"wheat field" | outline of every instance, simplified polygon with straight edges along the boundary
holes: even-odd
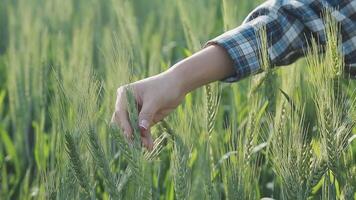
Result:
[[[188,95],[182,105],[166,119],[153,127],[154,147],[150,153],[141,147],[137,126],[137,110],[129,91],[128,96],[130,120],[135,130],[134,142],[127,143],[119,128],[110,123],[116,96],[116,89],[120,86],[162,72],[178,61],[196,52],[210,39],[241,24],[245,16],[264,0],[33,0],[0,0],[0,199],[66,199],[126,199],[130,200],[153,199],[165,200],[206,199],[252,200],[261,199],[301,200],[308,199],[340,199],[349,200],[356,199],[356,159],[355,94],[356,82],[343,75],[343,58],[337,50],[340,42],[337,25],[330,17],[326,30],[328,37],[325,54],[320,56],[316,42],[311,43],[306,57],[291,65],[277,69],[269,66],[266,52],[260,52],[265,72],[232,84],[217,82],[199,89]],[[267,38],[262,29],[260,36],[263,42]]]

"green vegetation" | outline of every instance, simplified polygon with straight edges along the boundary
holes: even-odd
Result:
[[[161,72],[174,63],[200,49],[205,42],[217,35],[240,24],[243,19],[261,0],[199,0],[178,0],[174,1],[154,0],[3,0],[0,4],[0,199],[222,199],[259,199],[266,197],[277,199],[356,199],[356,175],[355,92],[356,82],[343,77],[343,59],[337,50],[340,40],[337,26],[330,17],[326,15],[328,41],[325,56],[319,55],[315,41],[310,46],[307,58],[299,61],[291,67],[284,67],[277,70],[269,66],[266,51],[261,52],[263,73],[234,84],[215,83],[189,94],[184,102],[173,114],[153,128],[152,132],[155,138],[153,151],[149,152],[141,148],[137,126],[137,111],[129,90],[128,97],[131,122],[135,130],[133,143],[128,143],[118,128],[110,124],[118,86]],[[263,27],[260,31],[261,47],[265,49],[266,36]]]

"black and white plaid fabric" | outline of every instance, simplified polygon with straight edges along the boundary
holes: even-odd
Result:
[[[257,37],[258,31],[262,26],[266,27],[269,58],[272,66],[278,66],[290,64],[305,54],[308,43],[311,38],[318,38],[320,45],[324,45],[326,40],[325,33],[325,22],[323,18],[323,13],[327,10],[331,10],[331,16],[335,18],[341,26],[342,44],[342,52],[345,58],[345,68],[351,75],[355,76],[356,68],[356,0],[272,0],[266,2],[250,13],[242,25],[208,42],[208,44],[216,44],[221,46],[226,49],[233,61],[236,72],[234,76],[226,78],[224,81],[231,82],[237,81],[247,76],[261,72],[261,68],[259,59],[260,53],[259,37]]]

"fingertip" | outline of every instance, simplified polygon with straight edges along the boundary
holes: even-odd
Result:
[[[153,141],[150,133],[148,132],[146,136],[144,136],[140,137],[142,138],[142,142],[145,148],[149,151],[151,151],[153,148]]]
[[[149,131],[151,130],[147,129],[146,129],[140,126],[139,126],[141,137],[146,137],[147,136]]]
[[[148,143],[147,138],[143,137],[141,137],[141,141],[143,146],[147,149],[148,149]]]

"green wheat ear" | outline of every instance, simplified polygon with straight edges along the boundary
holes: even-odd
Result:
[[[205,86],[206,95],[207,107],[207,130],[209,135],[212,133],[214,126],[215,119],[217,114],[220,101],[221,97],[219,84],[217,83],[213,84],[210,84]]]
[[[69,132],[65,132],[65,141],[66,151],[72,168],[74,172],[75,177],[79,184],[84,190],[87,197],[91,197],[91,199],[95,199],[95,195],[92,191],[92,188],[91,188],[89,179],[87,175],[88,174],[84,169],[82,162],[80,159],[79,152],[72,136]]]
[[[131,176],[132,173],[135,177],[142,178],[142,175],[140,169],[138,158],[139,157],[135,156],[135,152],[133,151],[136,151],[129,143],[120,132],[120,130],[116,127],[112,126],[110,130],[110,133],[115,141],[118,145],[118,147],[123,156],[127,161],[129,165],[130,173],[128,176]],[[126,184],[126,179],[125,181],[124,179],[125,183],[121,182],[118,184],[124,185],[122,184]],[[141,178],[138,182],[142,181]]]
[[[141,144],[141,136],[140,131],[138,126],[139,122],[138,115],[138,107],[132,88],[128,87],[125,92],[126,92],[127,104],[128,111],[130,123],[132,128],[133,128],[133,140],[135,148],[140,149],[142,145]]]
[[[183,200],[188,199],[190,192],[191,186],[189,178],[190,172],[189,165],[188,167],[189,155],[189,151],[188,147],[184,143],[182,139],[173,129],[170,125],[169,123],[164,120],[160,123],[160,124],[163,129],[168,133],[173,140],[173,145],[172,164],[173,176],[175,195],[178,200]]]
[[[330,179],[336,179],[343,186],[344,179],[341,172],[344,166],[343,159],[344,151],[348,145],[346,141],[351,137],[354,124],[350,119],[353,112],[354,100],[349,107],[349,98],[342,92],[342,83],[343,79],[342,75],[344,68],[344,59],[341,52],[341,44],[340,25],[331,14],[332,10],[326,10],[324,18],[326,22],[325,31],[326,38],[325,53],[324,57],[319,55],[320,49],[315,40],[312,40],[307,59],[308,67],[310,72],[310,81],[313,88],[313,98],[315,102],[318,126],[318,130],[320,134],[323,157],[325,154],[325,162],[322,163],[320,172],[324,175],[324,186],[323,191],[329,196],[329,190],[335,193],[334,180]],[[333,176],[329,176],[332,171]],[[315,181],[311,181],[311,184]],[[327,189],[324,187],[330,187]]]
[[[271,64],[270,59],[268,53],[268,46],[267,29],[265,25],[261,25],[255,32],[257,39],[257,44],[259,51],[257,52],[259,59],[260,71],[261,73],[251,79],[250,88],[248,96],[250,98],[256,98],[252,95],[255,95],[260,88],[263,88],[264,94],[269,102],[268,111],[274,113],[276,104],[275,94],[276,92],[275,87],[277,87],[276,80],[276,75],[273,70]],[[262,84],[267,83],[269,84]]]
[[[249,96],[253,95],[257,90],[261,87],[262,83],[266,81],[270,75],[271,72],[270,67],[270,63],[268,55],[268,50],[267,35],[266,28],[267,27],[263,26],[257,30],[256,33],[258,40],[257,44],[260,50],[258,53],[259,55],[259,65],[260,63],[262,73],[258,76],[257,77],[252,79],[252,82],[250,91]]]
[[[260,61],[259,59],[260,65],[263,71],[268,72],[271,70],[270,62],[268,54],[268,45],[267,30],[266,26],[262,26],[262,27],[258,29],[257,33],[258,41],[258,45],[260,50],[259,55]]]
[[[132,147],[125,145],[121,146],[124,150],[125,148],[127,153],[128,151],[127,158],[132,161],[129,162],[131,162],[130,166],[133,171],[133,173],[135,176],[136,183],[139,185],[143,183],[144,182],[144,178],[142,166],[143,157],[142,150],[141,136],[140,131],[138,125],[138,108],[132,88],[128,87],[130,88],[126,88],[127,107],[128,109],[129,118],[131,126],[133,129],[133,145]]]
[[[182,140],[179,135],[175,135],[174,140],[174,146],[172,158],[174,186],[176,198],[180,200],[184,200],[188,199],[190,191],[189,170],[188,164],[189,156],[189,152],[187,147]]]
[[[92,126],[89,130],[88,135],[88,147],[96,165],[97,165],[104,181],[104,183],[112,199],[120,199],[120,194],[118,190],[115,178],[115,175],[111,172],[109,162],[107,159],[102,146],[100,143],[94,128]]]

